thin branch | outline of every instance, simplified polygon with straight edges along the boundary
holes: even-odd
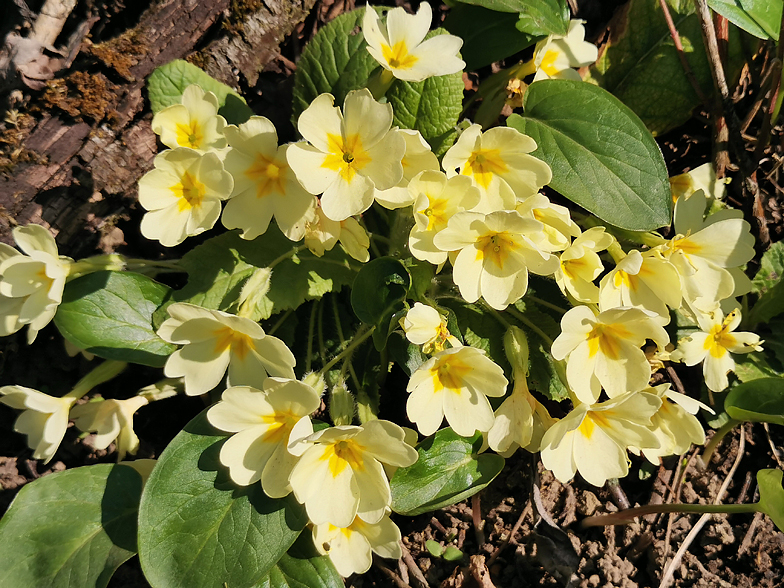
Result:
[[[729,89],[721,60],[715,28],[706,0],[694,0],[698,16],[700,19],[701,25],[712,76],[715,88],[722,100],[729,100]]]
[[[659,0],[660,5],[672,39],[680,61],[682,65],[684,72],[698,97],[703,104],[709,106],[709,100],[702,90],[688,62],[680,37],[669,10],[666,0]]]

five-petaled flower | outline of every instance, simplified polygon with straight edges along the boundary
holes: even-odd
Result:
[[[357,516],[349,526],[340,527],[327,523],[313,526],[313,542],[319,552],[328,556],[341,576],[347,577],[354,573],[360,574],[368,571],[372,563],[372,553],[391,559],[399,559],[402,555],[400,530],[388,516],[384,516],[378,523],[368,523]]]
[[[217,114],[219,104],[216,96],[211,92],[205,92],[196,84],[187,87],[183,92],[180,104],[168,106],[154,116],[151,124],[153,132],[159,135],[163,144],[172,149],[180,147],[191,149],[201,153],[209,151],[221,150],[226,147],[226,138],[223,133],[226,122],[224,118]]]

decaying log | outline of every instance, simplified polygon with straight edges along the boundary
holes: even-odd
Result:
[[[17,150],[24,152],[26,163],[17,163],[10,174],[0,175],[0,242],[12,243],[10,231],[17,224],[35,222],[51,228],[64,252],[76,256],[91,255],[101,233],[112,228],[111,218],[124,214],[135,201],[137,179],[150,168],[157,149],[155,136],[150,129],[150,113],[145,113],[144,80],[157,67],[174,59],[189,57],[215,77],[237,88],[240,78],[252,88],[264,66],[277,57],[279,44],[309,12],[316,0],[268,0],[252,4],[253,11],[238,21],[236,15],[231,16],[237,24],[225,32],[218,24],[229,16],[230,0],[157,0],[142,16],[138,25],[109,41],[95,45],[85,42],[81,51],[101,63],[104,70],[97,73],[65,72],[49,83],[43,95],[37,99],[43,114]],[[194,55],[194,47],[204,44],[209,35],[218,37]],[[78,122],[59,112],[70,113]]]

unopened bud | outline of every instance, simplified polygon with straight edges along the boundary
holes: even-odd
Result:
[[[529,348],[527,338],[524,332],[519,328],[515,326],[510,326],[504,336],[504,347],[507,358],[514,370],[521,370],[527,377],[529,370]]]
[[[324,393],[326,388],[326,384],[323,375],[318,372],[312,371],[304,375],[301,381],[315,390],[320,398]]]
[[[266,318],[263,305],[265,296],[269,292],[272,272],[271,268],[257,268],[244,284],[240,293],[238,315],[256,321],[262,318]]]
[[[329,412],[331,420],[336,426],[347,425],[351,425],[353,421],[355,412],[355,400],[352,394],[345,386],[346,385],[342,383],[335,386],[331,392],[329,406]]]

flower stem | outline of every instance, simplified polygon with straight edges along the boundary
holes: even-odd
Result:
[[[514,317],[540,336],[547,345],[551,347],[554,341],[536,325],[516,309],[511,306],[509,306],[506,310]]]
[[[568,311],[559,306],[537,297],[526,293],[525,298],[537,304],[551,309],[563,315]]]
[[[78,381],[74,387],[65,397],[80,399],[95,387],[103,383],[112,379],[121,373],[127,366],[127,362],[114,360],[106,360],[95,368]]]
[[[304,244],[292,248],[288,251],[275,259],[267,266],[270,270],[280,263],[295,256],[298,253],[308,248]]]
[[[703,455],[700,457],[705,465],[709,463],[713,452],[726,435],[742,422],[740,421],[730,419],[727,423],[717,430],[709,442],[705,445]]]
[[[580,528],[586,528],[594,526],[605,526],[627,524],[631,522],[637,517],[650,514],[678,512],[691,513],[706,513],[729,514],[760,512],[759,503],[745,504],[679,504],[652,504],[628,509],[605,515],[599,515],[588,517],[580,523]]]
[[[345,357],[353,353],[356,348],[364,342],[367,338],[371,336],[375,328],[375,327],[368,328],[365,325],[356,332],[348,346],[326,364],[322,368],[319,373],[325,376],[332,367]]]

